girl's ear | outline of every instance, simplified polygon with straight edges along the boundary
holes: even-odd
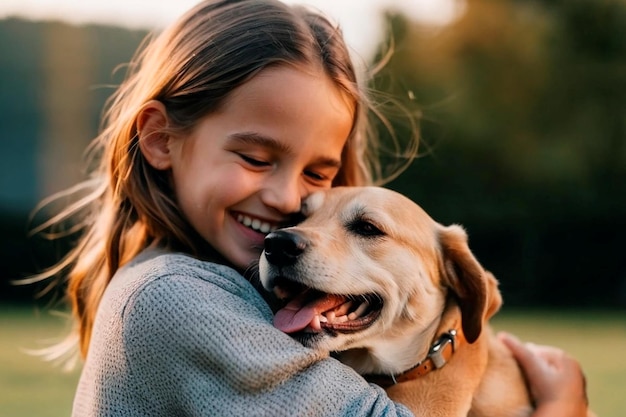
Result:
[[[137,118],[137,131],[139,147],[143,155],[149,164],[154,168],[158,170],[166,170],[171,167],[170,136],[163,130],[167,127],[168,121],[166,107],[160,102],[155,100],[151,100],[144,105]]]

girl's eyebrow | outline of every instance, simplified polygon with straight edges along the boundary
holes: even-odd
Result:
[[[290,146],[273,138],[266,136],[260,134],[255,132],[237,132],[228,136],[229,141],[234,142],[238,142],[242,144],[246,144],[259,146],[267,148],[276,151],[286,153],[290,153],[292,149]]]
[[[271,137],[265,136],[255,132],[237,132],[228,136],[228,140],[232,142],[237,142],[242,144],[246,144],[264,147],[274,151],[288,154],[292,152],[292,147]],[[316,164],[335,168],[340,168],[342,164],[341,161],[335,158],[323,156],[315,161]]]

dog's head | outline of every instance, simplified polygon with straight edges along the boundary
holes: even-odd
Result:
[[[398,193],[378,187],[340,187],[312,195],[306,202],[305,213],[308,217],[300,225],[273,232],[266,237],[265,249],[258,264],[262,286],[284,301],[284,307],[276,312],[275,326],[292,335],[306,345],[332,351],[372,347],[382,339],[390,341],[405,335],[408,329],[418,329],[425,335],[433,330],[450,296],[454,298],[462,310],[462,326],[466,339],[471,343],[479,336],[484,320],[498,309],[501,302],[494,278],[482,268],[468,248],[466,232],[459,226],[444,227],[433,220],[416,204]]]

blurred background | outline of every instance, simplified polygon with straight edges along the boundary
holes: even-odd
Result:
[[[470,245],[482,264],[499,278],[505,302],[500,325],[534,341],[562,346],[578,356],[588,371],[592,404],[601,416],[617,416],[626,406],[626,400],[615,393],[626,392],[626,254],[626,0],[388,0],[307,1],[339,21],[359,63],[376,62],[391,42],[395,54],[370,85],[420,111],[421,155],[401,177],[388,185],[412,198],[442,224],[461,223],[469,231]],[[83,152],[98,130],[103,103],[123,77],[124,67],[149,29],[158,31],[196,1],[111,2],[47,0],[23,1],[3,0],[0,6],[0,312],[2,344],[0,354],[0,415],[68,415],[76,373],[65,375],[22,353],[22,347],[30,347],[41,337],[55,337],[64,326],[62,320],[47,315],[51,301],[60,295],[60,286],[52,287],[44,298],[37,295],[50,285],[14,286],[11,281],[32,275],[61,257],[69,242],[50,242],[27,233],[34,224],[29,217],[40,200],[83,179]],[[44,407],[29,414],[27,395],[36,381],[47,381],[40,390]],[[400,136],[407,133],[405,120],[392,119]]]

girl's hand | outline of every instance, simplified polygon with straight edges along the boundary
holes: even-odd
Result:
[[[501,332],[498,336],[504,344],[508,347],[519,364],[528,381],[531,393],[536,405],[536,410],[532,417],[587,417],[588,402],[586,392],[586,382],[579,363],[562,350],[554,347],[537,345],[530,343],[523,343],[511,334]]]

